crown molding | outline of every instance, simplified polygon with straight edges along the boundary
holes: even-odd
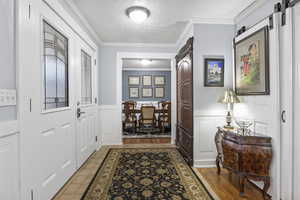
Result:
[[[133,67],[123,67],[123,71],[171,71],[171,67],[164,67],[160,68],[150,67],[146,68],[140,67],[141,68]]]
[[[195,19],[191,19],[191,23],[194,24],[221,24],[230,25],[234,25],[234,19],[230,18],[193,18]]]
[[[237,24],[250,15],[257,9],[261,7],[266,4],[269,0],[257,0],[251,4],[238,14],[234,19],[234,24]]]
[[[67,6],[68,6],[70,10],[74,12],[74,13],[79,19],[80,23],[88,32],[94,38],[98,44],[102,44],[103,42],[87,20],[82,13],[74,2],[73,0],[60,0],[64,2],[65,2]]]
[[[108,42],[102,42],[101,45],[104,46],[121,47],[155,47],[168,48],[172,48],[176,46],[176,43],[126,43],[110,42],[112,43]]]

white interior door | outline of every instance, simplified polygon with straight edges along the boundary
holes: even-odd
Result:
[[[294,138],[293,140],[294,142],[293,147],[294,145],[293,159],[294,163],[293,172],[293,199],[295,200],[300,199],[300,181],[299,183],[300,173],[299,169],[300,167],[300,144],[299,146],[300,137],[299,133],[300,129],[300,78],[300,25],[300,3],[299,3],[294,6],[293,11],[293,23],[294,27],[293,30],[294,35],[293,39],[295,60],[294,65],[295,70],[294,71],[295,80],[294,89],[295,98],[294,103],[294,118],[295,116],[294,122],[295,120],[294,127]]]
[[[97,120],[96,89],[96,72],[95,51],[79,38],[78,37],[79,44],[78,42],[79,47],[77,49],[77,57],[80,58],[78,63],[76,64],[77,78],[77,115],[77,122],[76,126],[77,140],[77,167],[81,166],[86,160],[96,149],[97,138],[96,135]]]
[[[23,19],[23,23],[21,27],[24,35],[21,36],[20,50],[21,56],[20,63],[20,79],[24,85],[21,84],[21,104],[20,108],[21,124],[21,132],[22,184],[22,199],[47,200],[51,199],[67,180],[74,173],[76,168],[75,149],[75,108],[74,80],[73,64],[75,44],[74,33],[57,14],[45,4],[44,1],[37,1],[31,8],[30,17]]]

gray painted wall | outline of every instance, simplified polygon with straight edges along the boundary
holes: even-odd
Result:
[[[16,89],[16,77],[15,56],[15,33],[14,29],[15,25],[14,17],[15,9],[15,0],[1,0],[0,3],[0,61],[0,89]],[[9,107],[0,107],[0,121],[12,120],[16,119],[16,108],[14,105]]]
[[[99,104],[106,105],[116,105],[116,72],[117,56],[117,52],[134,52],[147,53],[145,52],[154,53],[175,53],[175,48],[166,48],[160,47],[162,48],[148,47],[133,47],[103,46],[99,46],[99,61],[100,65],[99,74]]]
[[[225,109],[224,105],[217,103],[218,97],[222,95],[226,87],[232,87],[233,83],[233,48],[232,43],[234,35],[234,25],[225,25],[203,24],[195,24],[194,27],[194,109],[206,114],[218,114],[223,113]],[[225,59],[225,64],[224,87],[204,87],[204,57],[223,58]]]
[[[123,71],[122,76],[122,100],[125,101],[129,100],[140,101],[156,101],[171,100],[171,71]],[[140,76],[140,86],[132,86],[133,87],[139,87],[139,92],[140,98],[136,98],[132,99],[129,98],[129,87],[132,87],[128,85],[128,79],[129,75]],[[147,86],[144,88],[153,88],[153,98],[142,98],[142,87],[143,89],[142,80],[142,76],[144,75],[151,75],[152,77],[152,85],[151,87]],[[165,76],[165,86],[155,86],[154,83],[154,76],[158,76],[159,75]],[[156,87],[164,87],[165,89],[165,97],[163,98],[155,98],[154,96],[155,92],[154,91]]]

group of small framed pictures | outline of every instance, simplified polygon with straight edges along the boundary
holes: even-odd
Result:
[[[165,96],[165,88],[164,90],[165,82],[165,76],[157,75],[159,76],[153,76],[153,80],[151,75],[135,76],[133,75],[128,77],[129,93],[129,98],[140,98],[140,86],[142,81],[141,96],[143,98],[152,98],[154,92],[154,98],[164,98]],[[152,88],[152,86],[153,85],[156,87]]]

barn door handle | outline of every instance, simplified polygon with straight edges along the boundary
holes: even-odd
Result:
[[[281,119],[283,123],[286,123],[286,116],[285,118],[286,111],[284,109],[281,114]]]
[[[82,114],[86,114],[85,113],[84,111],[83,113],[79,107],[77,110],[77,118],[80,118]]]

